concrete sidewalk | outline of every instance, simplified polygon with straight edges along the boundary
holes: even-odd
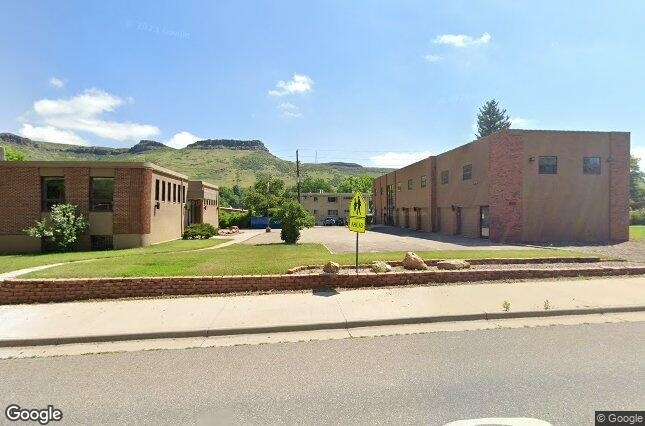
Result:
[[[645,277],[624,278],[546,281],[351,290],[328,293],[290,293],[242,296],[198,297],[83,302],[31,305],[0,306],[0,347],[191,337],[199,337],[350,328],[368,326],[429,323],[437,322],[618,312],[645,311]],[[511,303],[507,313],[501,308],[504,301]],[[544,304],[548,298],[550,309],[544,310]]]

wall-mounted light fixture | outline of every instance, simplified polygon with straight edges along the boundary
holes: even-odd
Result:
[[[204,204],[204,210],[207,210],[207,205]]]
[[[614,159],[610,156],[611,157],[608,157],[606,161],[607,163],[611,163],[613,160]]]
[[[529,162],[533,162],[535,161],[535,157],[533,156],[532,156],[528,158]]]
[[[155,209],[160,209],[160,203],[161,202],[157,201],[154,206]]]

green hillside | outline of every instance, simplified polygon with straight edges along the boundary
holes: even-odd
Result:
[[[8,133],[0,133],[0,145],[13,147],[24,153],[28,160],[77,161],[87,160],[96,161],[116,161],[151,162],[187,175],[192,179],[205,180],[221,186],[230,186],[237,184],[243,187],[250,186],[255,180],[256,174],[262,172],[282,179],[289,184],[295,183],[296,175],[296,167],[294,162],[283,160],[271,154],[260,141],[210,140],[196,142],[183,149],[175,149],[153,141],[143,141],[131,148],[88,147],[35,141]],[[388,172],[390,169],[363,167],[357,164],[339,163],[311,164],[301,163],[301,176],[321,177],[329,180],[336,186],[344,177],[366,175],[375,177]]]

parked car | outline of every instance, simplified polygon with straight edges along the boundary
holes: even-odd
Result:
[[[347,225],[347,223],[346,219],[342,218],[338,218],[335,223],[335,225],[339,226],[343,226]]]
[[[334,226],[336,223],[336,218],[332,216],[329,216],[324,219],[323,224],[325,226]]]

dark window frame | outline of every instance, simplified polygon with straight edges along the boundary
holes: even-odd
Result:
[[[169,182],[167,182],[167,202],[171,202],[172,192],[172,184],[169,180]]]
[[[155,201],[160,201],[160,181],[161,180],[157,179],[155,181]]]
[[[411,178],[409,179],[408,180],[408,190],[412,190],[413,188],[413,179]]]
[[[471,164],[467,164],[462,167],[462,180],[471,180],[472,178],[472,162]]]
[[[165,202],[166,200],[166,186],[165,181],[162,180],[161,183],[161,188],[162,192],[161,201]]]
[[[538,174],[557,174],[557,156],[539,156],[538,161]],[[548,161],[555,160],[553,164],[544,164],[542,163]]]
[[[65,197],[65,180],[64,176],[49,176],[45,177],[41,177],[41,212],[47,212],[51,211],[51,206],[59,204],[64,204],[66,200]],[[54,197],[48,197],[48,192],[47,183],[49,182],[57,182],[62,183],[62,196]]]
[[[420,179],[420,187],[423,188],[427,187],[427,175],[422,175]]]
[[[583,175],[601,175],[601,157],[597,156],[589,156],[587,157],[583,157]],[[598,160],[596,165],[591,164],[587,164],[587,160]]]
[[[177,185],[178,184],[174,183],[172,185],[172,202],[175,203],[177,202]]]
[[[449,182],[449,170],[445,170],[441,172],[441,184],[448,184]]]
[[[331,203],[336,203],[338,197],[326,197],[328,198],[328,202]]]
[[[113,212],[114,196],[114,191],[115,181],[113,177],[90,177],[90,211],[95,212]],[[110,181],[112,185],[111,192],[111,196],[97,196],[95,193],[95,182],[99,181]]]

